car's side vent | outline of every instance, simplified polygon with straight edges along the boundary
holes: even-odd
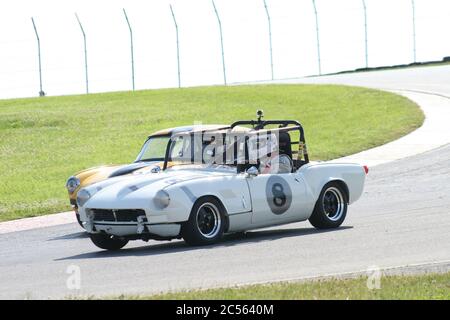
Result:
[[[122,209],[118,210],[106,209],[91,209],[91,213],[93,214],[93,220],[96,221],[119,222],[137,222],[139,216],[145,216],[145,211],[141,209]]]

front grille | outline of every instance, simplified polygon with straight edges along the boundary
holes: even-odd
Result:
[[[137,222],[137,218],[140,216],[145,216],[145,211],[141,209],[123,209],[119,210],[103,209],[91,209],[91,213],[93,214],[93,220],[96,221],[120,222]]]

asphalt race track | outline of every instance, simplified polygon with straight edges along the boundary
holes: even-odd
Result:
[[[125,293],[148,293],[192,288],[209,287],[304,278],[327,275],[364,271],[373,266],[384,268],[409,265],[431,265],[450,271],[450,144],[429,152],[372,168],[368,176],[364,196],[350,208],[347,218],[342,227],[333,231],[317,231],[307,222],[229,236],[220,244],[201,248],[188,247],[183,241],[161,242],[132,242],[120,252],[112,253],[98,250],[75,223],[0,235],[0,298],[62,298],[72,296],[93,295],[100,296]],[[299,80],[295,82],[314,82],[343,83],[381,88],[423,91],[450,96],[450,67],[431,67],[392,71],[386,71]],[[79,268],[81,278],[80,289],[69,289],[67,285],[70,275],[66,272]]]

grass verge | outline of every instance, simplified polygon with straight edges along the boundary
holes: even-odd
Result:
[[[413,299],[428,300],[450,300],[450,273],[438,274],[419,275],[409,276],[387,276],[381,278],[380,289],[368,289],[367,278],[363,277],[352,279],[330,279],[296,283],[277,283],[262,285],[256,285],[241,287],[172,293],[144,296],[134,295],[122,295],[111,299],[118,299],[193,300],[237,299],[242,300],[252,299],[259,300],[339,300],[343,299],[362,300],[374,299],[379,300],[409,300]]]
[[[195,123],[194,122],[227,124],[240,119],[254,119],[256,109],[264,109],[267,119],[281,118],[296,119],[302,122],[305,128],[309,153],[312,158],[325,160],[347,155],[380,145],[404,135],[420,126],[425,118],[419,108],[406,98],[393,94],[375,90],[341,86],[293,85],[259,85],[253,86],[205,87],[155,90],[27,99],[0,100],[0,221],[33,216],[69,210],[67,194],[64,185],[67,178],[79,170],[101,164],[119,163],[129,163],[133,161],[147,135],[159,129]]]

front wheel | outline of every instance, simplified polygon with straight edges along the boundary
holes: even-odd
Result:
[[[193,207],[189,219],[182,227],[182,236],[186,243],[193,245],[206,245],[215,243],[221,238],[224,232],[225,224],[225,211],[221,203],[214,198],[210,197],[206,197],[198,200]]]
[[[328,182],[323,188],[318,199],[313,212],[309,220],[313,226],[319,229],[327,229],[339,227],[345,219],[348,206],[348,196],[342,185],[336,182]]]
[[[98,233],[94,234],[90,234],[90,238],[93,243],[98,247],[102,249],[109,250],[118,250],[124,247],[128,242],[128,240],[123,239],[114,237],[103,233]]]

